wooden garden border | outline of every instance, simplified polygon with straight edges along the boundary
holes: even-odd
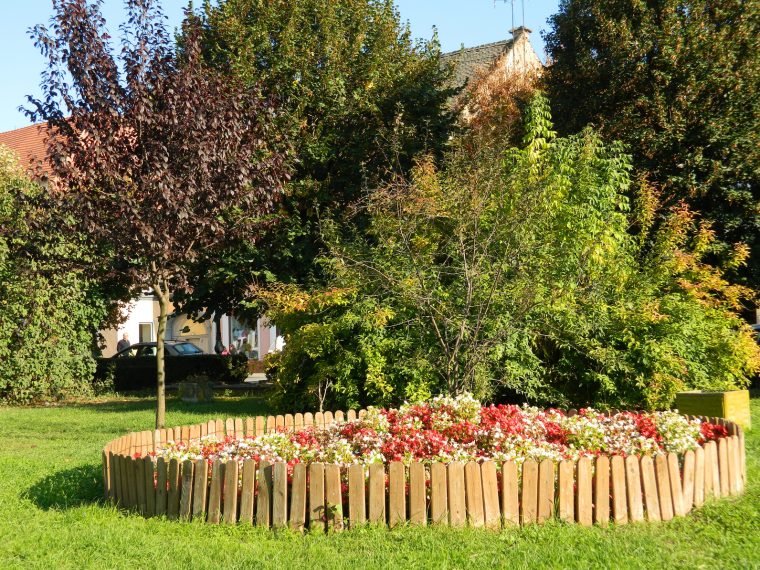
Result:
[[[257,436],[281,428],[296,430],[313,425],[323,426],[364,416],[364,410],[346,412],[289,415],[211,421],[198,425],[131,433],[108,443],[101,454],[106,499],[120,508],[142,514],[186,520],[201,519],[208,523],[244,524],[280,528],[336,531],[369,523],[392,527],[403,524],[487,527],[493,529],[544,522],[553,517],[587,526],[667,520],[685,515],[709,499],[742,494],[746,481],[744,433],[737,424],[720,418],[697,418],[725,426],[730,436],[685,453],[681,458],[672,453],[650,456],[603,456],[558,462],[526,460],[521,468],[511,461],[498,464],[491,461],[425,465],[416,461],[407,467],[400,462],[344,467],[322,463],[296,464],[289,483],[285,464],[246,460],[240,468],[236,460],[214,463],[209,481],[207,461],[154,461],[145,455],[169,440],[186,442],[207,435]],[[348,484],[345,493],[341,485],[341,469],[346,472]]]

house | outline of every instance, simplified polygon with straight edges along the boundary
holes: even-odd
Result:
[[[18,157],[21,164],[30,168],[30,171],[34,172],[38,175],[44,176],[49,170],[48,164],[45,160],[46,155],[45,136],[44,124],[34,124],[28,126],[0,133],[0,145],[4,145],[14,151]]]
[[[100,331],[105,343],[102,356],[110,356],[115,353],[118,340],[126,333],[132,343],[155,341],[158,327],[158,302],[150,292],[145,292],[121,308],[123,321],[116,329]],[[220,318],[221,340],[225,347],[234,346],[237,351],[244,353],[251,359],[262,360],[266,354],[282,348],[283,339],[277,335],[276,329],[263,318],[259,318],[255,324],[238,321],[234,316],[224,315]],[[44,180],[49,171],[49,167],[45,160],[46,147],[44,125],[38,124],[0,133],[0,145],[5,145],[17,154],[22,165],[28,166],[38,179]],[[216,323],[209,321],[198,323],[182,314],[171,314],[167,323],[166,340],[184,340],[192,342],[205,352],[214,352],[217,336]]]
[[[479,106],[495,97],[503,96],[505,85],[518,90],[523,86],[527,87],[543,69],[543,64],[530,43],[530,29],[521,26],[510,30],[513,38],[442,54],[442,64],[453,66],[453,72],[448,86],[455,89],[463,88],[460,94],[452,98],[449,103],[464,123],[470,123],[479,113]]]
[[[236,317],[229,315],[222,315],[219,324],[221,340],[225,347],[235,346],[235,351],[246,354],[251,360],[262,360],[266,354],[282,348],[284,339],[277,335],[276,328],[268,323],[265,318],[259,318],[255,324],[239,321]],[[101,331],[104,341],[103,356],[115,355],[117,342],[126,332],[131,343],[155,341],[158,324],[159,306],[157,299],[149,292],[144,292],[141,296],[122,307],[123,322],[115,329]],[[217,336],[217,324],[212,320],[197,322],[182,314],[170,314],[167,324],[166,339],[191,342],[207,353],[214,353]]]
[[[509,74],[516,72],[525,73],[533,73],[540,72],[543,68],[542,62],[530,43],[530,35],[532,30],[523,26],[510,29],[513,38],[468,48],[463,47],[458,50],[442,54],[441,59],[444,64],[452,64],[454,68],[452,87],[460,87],[466,85],[478,72],[490,68],[490,74],[504,73]]]

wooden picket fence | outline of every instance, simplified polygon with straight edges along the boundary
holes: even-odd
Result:
[[[364,411],[350,411],[218,420],[198,425],[132,433],[112,441],[102,451],[105,498],[122,508],[148,516],[166,516],[170,519],[201,519],[208,523],[253,524],[266,527],[336,531],[369,523],[394,527],[401,524],[487,527],[492,529],[543,522],[553,517],[584,525],[667,520],[687,514],[709,499],[742,494],[746,481],[744,433],[738,425],[720,418],[699,418],[726,426],[730,436],[679,456],[673,453],[650,456],[603,456],[558,462],[526,460],[521,467],[510,461],[498,464],[492,461],[425,465],[414,461],[408,467],[401,463],[342,466],[322,463],[296,464],[289,480],[285,463],[244,461],[241,468],[236,460],[216,461],[210,468],[206,461],[153,460],[145,455],[170,440],[187,442],[209,434],[239,438],[264,434],[282,428],[298,430],[311,425],[323,426],[364,416]]]

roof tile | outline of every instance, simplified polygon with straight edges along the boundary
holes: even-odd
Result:
[[[469,48],[463,48],[459,50],[442,54],[441,58],[444,63],[454,63],[454,71],[452,79],[452,86],[459,87],[465,84],[467,80],[471,78],[479,68],[490,65],[500,56],[508,51],[513,43],[513,39],[508,39]]]
[[[43,172],[49,172],[49,165],[46,160],[46,142],[45,144],[46,132],[45,123],[40,123],[5,132],[0,133],[0,145],[5,145],[15,152],[19,157],[21,165],[25,167],[29,167],[33,170],[41,161]]]

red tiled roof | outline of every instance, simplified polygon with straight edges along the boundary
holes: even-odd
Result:
[[[48,163],[45,159],[46,153],[45,139],[46,135],[45,123],[41,123],[9,131],[0,133],[0,145],[5,145],[14,151],[19,157],[22,166],[34,169],[37,165],[38,161],[42,161],[43,172],[48,173],[49,169]]]

